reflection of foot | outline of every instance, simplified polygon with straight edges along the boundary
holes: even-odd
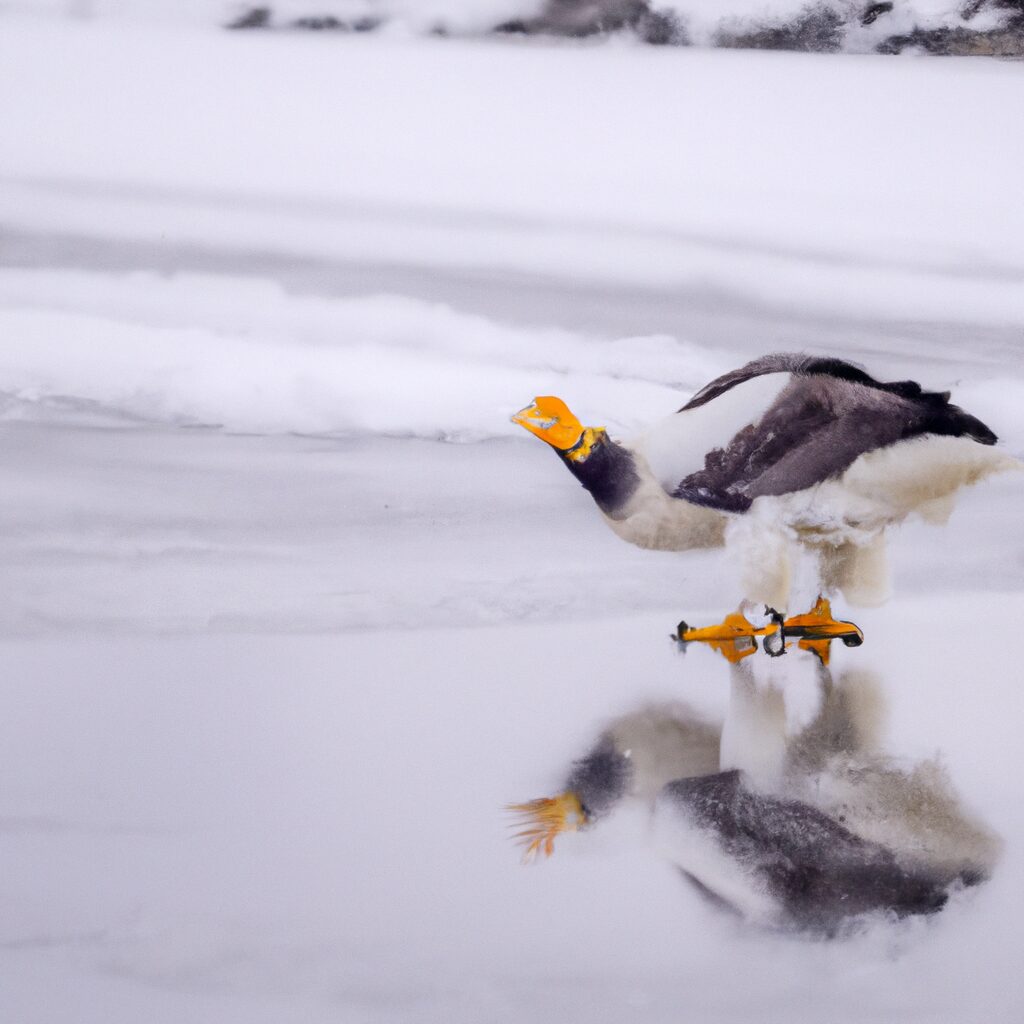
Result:
[[[514,837],[524,848],[523,858],[524,864],[533,861],[538,855],[549,856],[554,852],[554,840],[560,834],[577,830],[588,822],[578,795],[570,790],[555,797],[535,799],[525,803],[509,805],[507,809],[520,817],[512,827],[522,828]]]
[[[766,634],[767,630],[777,628],[774,624],[768,627],[759,627],[750,622],[741,610],[727,615],[719,625],[693,629],[684,621],[677,625],[676,638],[682,647],[691,642],[704,642],[721,654],[731,663],[736,663],[755,652],[757,647],[755,638]]]
[[[819,596],[813,608],[807,613],[787,619],[770,607],[765,610],[769,620],[766,625],[756,625],[748,619],[742,610],[726,616],[722,622],[711,627],[691,628],[685,621],[678,624],[675,637],[683,649],[691,642],[704,642],[721,654],[731,663],[736,663],[757,651],[757,638],[762,638],[763,649],[769,656],[776,657],[784,653],[789,639],[796,639],[801,649],[814,652],[826,666],[829,660],[829,645],[832,639],[841,639],[847,647],[859,646],[863,641],[863,633],[854,623],[836,620],[832,616],[829,600]]]

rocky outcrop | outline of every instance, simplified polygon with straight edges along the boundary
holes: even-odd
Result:
[[[330,13],[311,13],[303,15],[280,17],[270,6],[256,6],[243,9],[226,27],[237,30],[277,28],[288,28],[315,31],[371,32],[385,24],[385,18],[371,15],[360,15],[345,17]]]
[[[829,5],[817,9],[812,8],[803,13],[794,21],[736,32],[724,30],[714,36],[715,45],[722,47],[784,50],[810,52],[837,52],[843,48],[843,19]]]
[[[507,21],[495,27],[497,32],[582,38],[627,30],[649,43],[685,45],[688,41],[681,22],[673,12],[655,9],[647,0],[549,0],[539,13],[532,17]]]
[[[950,29],[942,28],[933,30],[916,30],[908,34],[889,37],[877,47],[877,52],[885,54],[898,54],[908,50],[915,50],[935,55],[1024,57],[1024,32],[1020,28],[991,31],[972,31],[965,29]]]
[[[828,53],[842,51],[892,54],[913,51],[929,54],[1016,57],[1024,57],[1024,0],[950,0],[948,8],[917,4],[914,0],[783,0],[767,1],[764,14],[744,19],[723,16],[717,21],[705,3],[688,12],[686,0],[546,0],[536,3],[523,2],[524,15],[477,28],[473,32],[582,39],[614,34],[628,34],[653,45],[699,45]],[[310,4],[309,12],[296,13],[296,0],[289,0],[286,14],[269,4],[245,8],[228,26],[235,29],[283,28],[346,32],[369,32],[387,23],[390,12],[402,10],[385,0],[363,0],[362,13],[352,14],[349,7],[326,0]],[[468,30],[441,15],[429,18],[430,1],[424,0],[418,28],[437,34],[466,34]]]
[[[916,24],[908,31],[895,32],[879,42],[875,48],[878,53],[898,54],[908,50],[937,55],[1024,57],[1024,0],[966,0],[958,9],[959,18],[940,25]]]

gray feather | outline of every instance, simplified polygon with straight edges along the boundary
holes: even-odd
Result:
[[[906,439],[927,434],[966,436],[989,445],[996,437],[981,422],[948,402],[948,395],[924,391],[913,381],[881,383],[850,363],[791,354],[766,356],[705,386],[680,413],[708,403],[744,381],[767,373],[788,372],[794,376],[759,421],[741,430],[724,446],[706,454],[704,467],[681,480],[673,495],[693,503],[734,512],[744,512],[756,497],[792,493],[841,475],[859,456]]]

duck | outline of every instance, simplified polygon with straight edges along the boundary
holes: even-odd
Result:
[[[716,908],[757,928],[836,936],[872,915],[891,919],[934,914],[943,908],[952,894],[979,885],[991,876],[1002,848],[999,839],[964,806],[938,758],[910,764],[879,749],[881,685],[870,673],[847,671],[834,680],[831,670],[808,653],[806,662],[817,675],[820,703],[808,721],[791,729],[780,690],[755,678],[748,661],[732,665],[732,695],[724,723],[712,721],[680,701],[645,706],[622,714],[601,729],[586,755],[572,762],[557,795],[510,806],[527,863],[553,856],[556,839],[568,833],[593,831],[625,804],[639,805],[648,818],[652,849],[675,868],[692,890]]]
[[[678,410],[626,442],[613,439],[603,427],[584,426],[559,397],[543,395],[513,415],[511,420],[548,444],[593,499],[607,524],[619,537],[642,548],[669,551],[726,547],[741,567],[741,602],[785,610],[796,579],[809,575],[818,594],[840,592],[852,605],[871,606],[883,603],[890,594],[885,552],[885,532],[913,514],[938,525],[947,521],[957,493],[997,472],[1020,467],[1020,462],[996,446],[998,436],[978,418],[951,402],[951,393],[925,390],[917,381],[880,381],[854,362],[799,353],[776,353],[763,356],[706,384]]]

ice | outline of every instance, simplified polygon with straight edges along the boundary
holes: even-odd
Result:
[[[0,197],[0,567],[6,586],[0,613],[0,903],[0,1019],[21,1022],[562,1021],[1018,1021],[1024,1004],[1017,972],[1024,820],[1019,798],[1021,700],[1014,636],[1023,611],[1022,474],[1007,474],[967,493],[945,528],[910,522],[892,539],[896,600],[857,617],[866,645],[834,652],[838,670],[874,670],[886,685],[881,742],[908,763],[939,755],[964,800],[1006,843],[994,879],[926,922],[874,922],[853,938],[830,943],[753,932],[703,906],[650,847],[645,818],[625,812],[593,832],[565,837],[551,860],[526,870],[508,839],[503,804],[553,793],[603,722],[644,704],[683,699],[714,721],[726,714],[728,671],[710,652],[674,650],[673,626],[731,610],[738,596],[716,552],[681,556],[632,549],[611,534],[556,458],[506,420],[535,394],[558,392],[588,421],[632,431],[676,407],[711,376],[765,350],[801,349],[853,357],[880,375],[947,389],[1021,454],[1023,232],[1018,197],[1020,77],[1015,65],[720,53],[202,31],[122,20],[30,22],[5,13],[0,24],[0,109],[6,131]],[[788,710],[801,721],[813,696],[801,689]]]

